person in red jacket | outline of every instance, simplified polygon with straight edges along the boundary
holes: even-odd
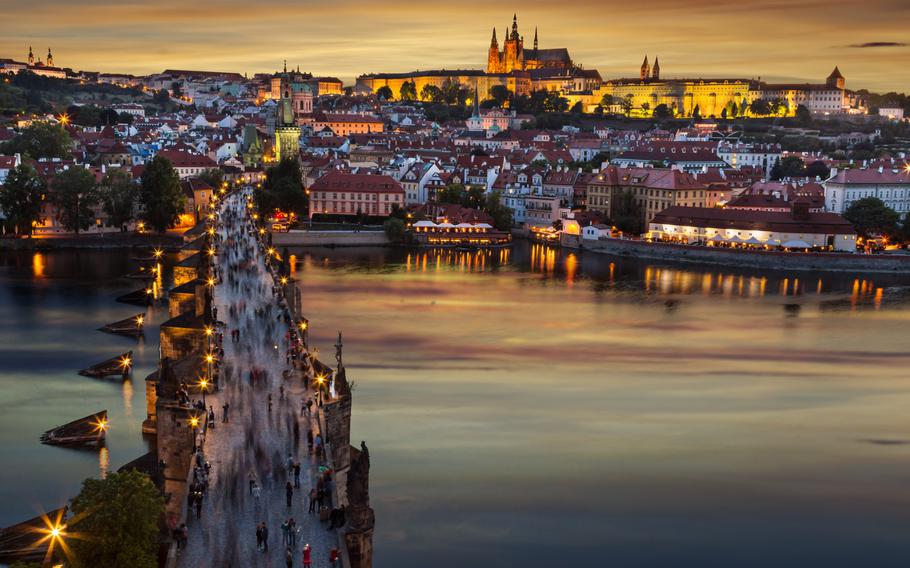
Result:
[[[338,549],[333,547],[330,551],[329,556],[329,566],[332,568],[336,567],[339,560],[339,553]]]
[[[310,567],[312,563],[311,556],[311,549],[309,544],[306,544],[303,550],[303,567]]]

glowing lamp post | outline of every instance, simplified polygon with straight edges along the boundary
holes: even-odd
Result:
[[[199,425],[199,418],[196,416],[194,416],[189,419],[189,424],[192,429],[192,442],[193,440],[192,449],[194,454],[197,450],[197,429]]]

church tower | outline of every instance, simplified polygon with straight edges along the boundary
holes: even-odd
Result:
[[[648,80],[650,76],[651,68],[649,64],[647,56],[645,56],[644,60],[641,67],[640,74],[641,81]]]
[[[50,67],[54,67],[54,62],[52,53],[50,48],[48,48],[48,52],[46,61],[46,65]]]
[[[27,62],[28,60],[28,65],[32,66],[35,62],[35,60],[32,48],[30,45],[29,50],[28,57]]]
[[[493,27],[492,38],[489,50],[488,57],[487,73],[501,73],[501,65],[499,47],[495,27]]]
[[[660,70],[659,61],[657,57],[655,57],[655,59],[654,64],[652,69],[651,78],[655,80],[659,80],[660,78]]]

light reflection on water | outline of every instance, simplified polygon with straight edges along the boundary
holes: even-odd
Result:
[[[294,262],[315,344],[330,346],[339,328],[344,331],[346,368],[356,384],[353,441],[367,439],[373,460],[372,497],[377,513],[376,551],[380,566],[460,566],[468,555],[492,566],[688,566],[901,565],[910,548],[901,530],[910,520],[905,484],[910,442],[904,410],[910,399],[906,376],[907,281],[893,277],[833,273],[777,272],[649,263],[518,243],[512,251],[297,250]]]

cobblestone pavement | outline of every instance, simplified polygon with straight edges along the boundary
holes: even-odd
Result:
[[[297,523],[296,545],[293,549],[293,566],[302,566],[304,544],[311,544],[313,567],[327,567],[329,550],[338,545],[337,532],[328,530],[315,514],[308,514],[309,490],[315,486],[319,468],[316,459],[307,452],[307,434],[311,419],[301,411],[307,394],[301,379],[282,379],[282,372],[286,370],[286,328],[277,318],[279,313],[272,296],[273,281],[251,236],[240,236],[241,223],[225,223],[220,232],[224,243],[229,236],[251,246],[252,258],[247,258],[241,249],[236,256],[223,245],[216,260],[224,273],[214,292],[218,318],[226,324],[223,344],[225,352],[221,384],[218,392],[206,395],[206,404],[214,409],[216,420],[204,435],[204,456],[212,467],[200,519],[188,512],[189,541],[185,549],[179,552],[178,565],[184,567],[233,567],[286,566],[286,550],[281,524],[290,517]],[[288,454],[301,463],[300,488],[294,488],[290,509],[286,504],[286,481],[294,481],[286,466]],[[268,529],[268,551],[257,550],[256,525],[264,521]],[[246,259],[252,261],[249,266],[236,271],[237,281],[232,284],[228,278],[228,264]],[[257,498],[250,492],[249,481],[252,471],[261,487],[261,496]],[[226,207],[240,211],[244,201],[237,194],[227,200]],[[261,368],[266,376],[252,385],[250,368]],[[240,342],[233,343],[230,332],[234,329],[241,329]],[[245,310],[232,315],[230,307],[245,302]],[[229,422],[223,422],[223,403],[229,402]],[[255,309],[265,310],[270,303],[272,310],[256,316]],[[272,396],[272,406],[269,410],[268,394]],[[283,383],[286,397],[279,393]],[[331,507],[328,496],[325,504]]]

